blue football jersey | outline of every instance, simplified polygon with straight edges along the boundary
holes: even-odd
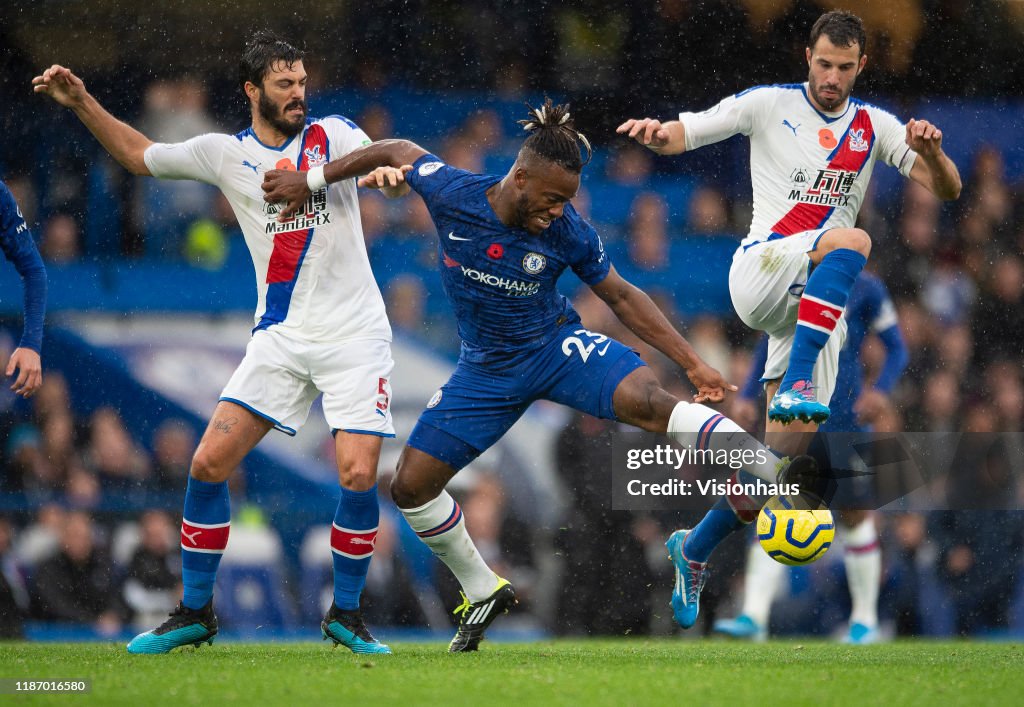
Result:
[[[13,196],[6,185],[0,180],[0,246],[8,260],[15,262],[19,260],[23,252],[35,249],[28,227],[19,209]]]
[[[46,271],[30,231],[13,196],[6,185],[0,180],[0,248],[5,256],[15,267],[24,282],[24,327],[20,346],[30,348],[37,352],[41,350],[47,292]]]
[[[406,178],[411,187],[424,199],[438,232],[438,251],[443,287],[457,317],[463,359],[471,363],[510,363],[548,343],[564,323],[580,320],[568,300],[557,291],[556,282],[566,268],[571,268],[582,281],[591,286],[603,281],[612,267],[597,232],[566,203],[563,214],[538,236],[502,223],[488,201],[486,191],[503,178],[491,175],[479,175],[452,167],[430,153],[419,158]]]

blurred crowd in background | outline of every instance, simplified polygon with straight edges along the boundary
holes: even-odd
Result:
[[[641,113],[670,116],[681,107],[699,107],[756,82],[800,81],[805,32],[828,2],[662,0],[643,12],[623,3],[591,2],[570,9],[546,0],[456,10],[457,3],[386,0],[369,6],[347,3],[322,11],[340,24],[337,36],[312,36],[303,18],[283,17],[280,31],[308,38],[312,84],[375,89],[398,83],[423,89],[469,89],[509,97],[547,88],[580,101],[580,122],[600,146],[575,207],[596,222],[617,267],[649,292],[705,358],[739,384],[747,374],[753,337],[733,315],[695,311],[691,272],[703,268],[687,254],[731,251],[749,223],[749,188],[732,180],[746,165],[702,155],[703,172],[680,179],[645,150],[613,141],[617,119]],[[109,636],[173,607],[180,579],[176,515],[197,433],[183,422],[169,422],[151,439],[133,439],[116,410],[105,408],[82,420],[59,375],[51,371],[29,406],[4,398],[0,429],[3,491],[26,495],[35,510],[0,514],[0,633],[18,636],[24,618],[83,623]],[[1021,435],[1024,423],[1024,186],[1007,179],[1003,151],[985,146],[960,166],[965,188],[960,201],[945,206],[911,182],[867,199],[859,223],[875,241],[870,264],[893,294],[911,362],[888,404],[869,421],[876,430]],[[480,475],[461,500],[471,532],[488,562],[518,586],[524,619],[559,633],[670,633],[671,568],[661,544],[669,531],[696,518],[610,511],[610,477],[592,472],[607,467],[611,442],[625,431],[611,423],[577,415],[559,436],[557,470],[573,502],[558,527],[534,528],[510,513],[499,475]],[[44,65],[61,58],[53,37],[28,39],[25,20],[1,26],[3,75],[24,81],[1,120],[3,174],[59,278],[59,267],[88,259],[154,257],[215,269],[250,266],[231,211],[216,191],[194,183],[156,183],[113,173],[106,188],[123,206],[105,245],[86,239],[91,174],[106,167],[95,143],[70,119],[33,100],[27,82]],[[884,513],[880,517],[885,567],[882,618],[897,634],[977,634],[1024,629],[1024,514],[993,511],[1024,495],[1024,460],[1003,449],[962,470],[961,487],[975,495],[974,511]],[[1024,2],[862,2],[872,61],[856,93],[884,93],[896,109],[900,100],[932,94],[999,97],[1024,94],[1024,64],[1018,61]],[[247,124],[232,73],[244,31],[219,28],[205,46],[184,51],[182,28],[158,40],[144,31],[130,38],[113,22],[107,51],[85,50],[81,65],[100,97],[154,140],[171,141]],[[368,192],[361,197],[365,238],[395,330],[451,354],[455,325],[439,292],[433,225],[417,196],[390,203]],[[387,499],[366,593],[370,625],[438,626],[458,595],[443,569],[430,588],[417,582],[404,559],[398,523]],[[779,632],[827,633],[847,614],[838,551],[820,564],[796,574],[772,621]],[[519,141],[493,112],[478,110],[429,147],[451,164],[478,172],[505,168]],[[623,329],[601,302],[567,284],[587,327],[635,345],[674,393],[691,394],[682,373]],[[288,605],[281,616],[319,618],[324,576],[305,566],[286,568],[267,594]],[[718,551],[706,606],[708,620],[735,612],[745,538]],[[352,116],[374,140],[403,134],[403,118],[376,101]],[[139,489],[167,491],[168,505],[131,517],[104,511],[104,497],[129,497]],[[42,168],[31,146],[44,131],[63,135]],[[43,13],[65,12],[57,38],[71,39],[74,5],[46,4]],[[864,353],[868,381],[878,371],[884,351],[871,340]],[[612,191],[625,201],[620,214],[601,209]],[[244,474],[235,474],[237,499],[244,506]],[[326,539],[311,553],[329,564]],[[104,14],[96,12],[78,31],[87,32]],[[161,12],[139,16],[143,29]],[[232,5],[210,5],[211,18]]]

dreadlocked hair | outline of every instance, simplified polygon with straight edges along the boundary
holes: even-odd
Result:
[[[550,98],[546,98],[544,103],[539,109],[526,104],[530,111],[530,119],[517,121],[529,134],[522,148],[571,172],[580,173],[585,165],[589,163],[592,157],[592,148],[587,138],[575,128],[574,122],[569,113],[570,104],[554,105]],[[584,148],[581,155],[580,144]]]

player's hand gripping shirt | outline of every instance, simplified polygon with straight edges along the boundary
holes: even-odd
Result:
[[[457,317],[463,359],[472,363],[509,362],[548,343],[563,323],[580,319],[570,304],[556,289],[557,279],[568,266],[588,285],[599,284],[610,271],[610,263],[597,232],[577,214],[570,203],[565,205],[563,216],[553,221],[549,228],[537,235],[502,224],[487,199],[486,191],[502,179],[494,175],[478,175],[448,166],[436,156],[428,154],[418,159],[405,179],[424,199],[438,232],[442,282]]]
[[[391,333],[382,298],[372,274],[363,239],[355,180],[347,180],[314,193],[302,210],[284,224],[277,221],[279,206],[265,203],[261,187],[265,170],[298,168],[301,172],[338,158],[371,141],[353,122],[339,116],[308,120],[304,131],[277,149],[261,143],[250,128],[236,135],[206,134],[178,144],[154,144],[144,152],[146,165],[156,178],[193,179],[218,186],[229,201],[241,227],[255,267],[258,298],[255,330],[273,327],[305,340],[324,341],[373,338],[391,340]]]
[[[917,155],[905,144],[905,126],[890,113],[850,97],[844,109],[832,114],[819,112],[809,101],[806,84],[755,87],[727,98],[703,113],[680,113],[688,151],[741,134],[750,137],[753,198],[753,220],[743,246],[815,229],[854,226],[876,161],[882,160],[908,177]]]

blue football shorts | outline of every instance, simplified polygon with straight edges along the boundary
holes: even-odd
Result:
[[[512,366],[496,369],[461,359],[450,379],[433,397],[419,419],[407,443],[458,470],[465,466],[500,439],[522,415],[532,402],[541,399],[553,401],[600,418],[616,420],[612,400],[617,386],[630,373],[645,364],[634,351],[618,341],[585,329],[578,321],[561,327],[557,335],[546,345]]]

